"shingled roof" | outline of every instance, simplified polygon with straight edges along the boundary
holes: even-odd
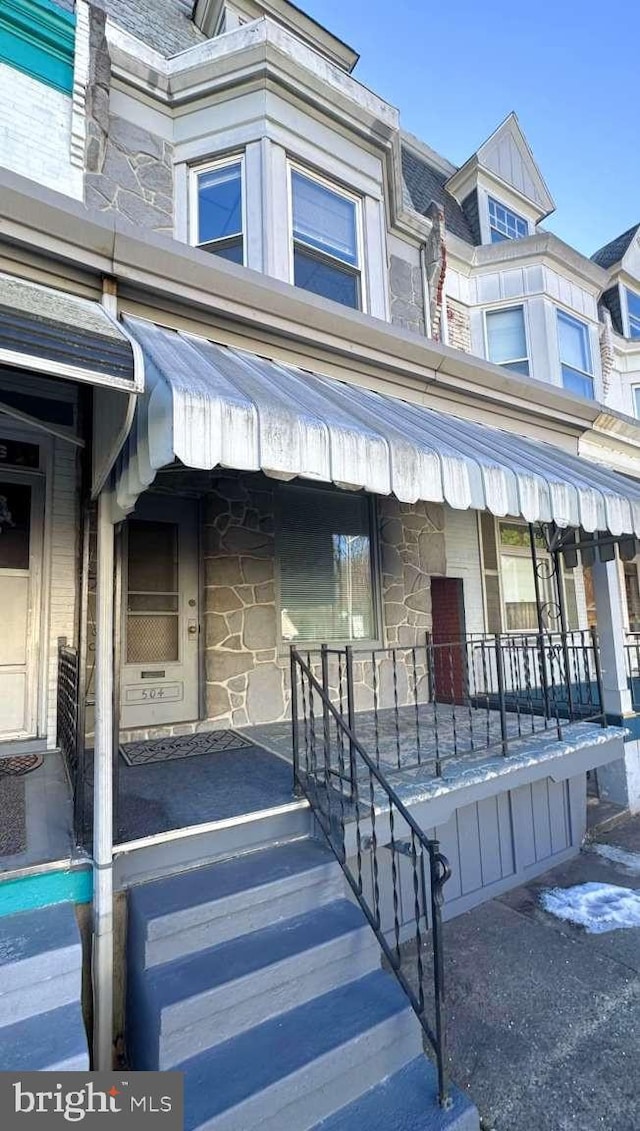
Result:
[[[94,4],[102,9],[121,27],[166,57],[177,54],[207,39],[192,21],[193,0],[93,0]]]
[[[636,224],[630,229],[607,244],[594,253],[591,258],[594,262],[603,268],[607,269],[619,262],[623,257],[631,244],[634,237],[640,228],[640,224]]]
[[[423,215],[432,201],[444,208],[446,226],[450,231],[469,244],[475,245],[475,240],[470,226],[458,202],[444,187],[450,174],[444,172],[428,162],[426,158],[403,146],[402,153],[402,165],[405,188],[408,198],[406,202],[418,212]]]

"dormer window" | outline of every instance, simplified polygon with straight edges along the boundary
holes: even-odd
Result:
[[[330,185],[322,179],[291,166],[292,277],[294,285],[353,308],[362,309],[361,247],[360,230],[360,203],[357,198]]]
[[[628,335],[630,339],[640,339],[640,295],[625,287],[625,293],[627,308],[629,330]]]
[[[529,233],[527,221],[514,212],[508,209],[493,198],[489,196],[488,203],[491,243],[495,243],[506,240],[526,237]]]
[[[196,190],[192,195],[193,202],[192,227],[195,243],[203,249],[238,264],[244,264],[244,246],[243,157],[234,158],[210,164],[194,171]]]

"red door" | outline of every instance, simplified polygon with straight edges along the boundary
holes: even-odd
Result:
[[[431,578],[432,619],[432,639],[434,647],[434,687],[436,698],[441,702],[462,704],[466,698],[466,654],[463,587],[463,580],[454,578]]]

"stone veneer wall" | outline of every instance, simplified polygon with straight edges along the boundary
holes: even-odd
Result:
[[[111,73],[109,52],[105,33],[105,12],[92,7],[90,18],[90,60],[87,102],[87,125],[85,191],[85,203],[102,211],[115,211],[140,227],[172,234],[174,229],[173,145],[109,111]]]
[[[391,299],[391,320],[395,324],[423,335],[425,334],[424,297],[422,274],[420,267],[414,265],[395,255],[391,255],[389,262],[389,280]]]
[[[218,726],[237,726],[286,720],[289,704],[288,657],[278,638],[274,522],[276,483],[261,475],[228,473],[217,475],[205,500],[203,542],[205,579],[206,706],[208,719]],[[443,507],[422,503],[412,506],[387,497],[377,501],[381,567],[381,594],[384,644],[406,646],[422,643],[431,623],[430,575],[446,573]],[[364,659],[355,661],[356,708],[364,709],[372,702],[372,663]],[[384,660],[379,673],[382,700],[389,681]],[[405,674],[400,691],[401,701],[408,701],[408,680]],[[419,665],[418,677],[424,677],[423,667]]]

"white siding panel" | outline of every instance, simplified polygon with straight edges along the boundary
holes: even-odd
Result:
[[[477,523],[477,513],[473,511],[457,511],[447,507],[445,511],[445,540],[447,572],[448,577],[462,578],[463,582],[465,618],[465,627],[467,632],[484,632],[483,596]]]
[[[50,566],[49,623],[45,638],[48,642],[46,702],[46,731],[49,748],[55,746],[56,732],[57,642],[60,636],[66,636],[71,643],[75,641],[77,609],[77,575],[79,560],[79,517],[76,449],[68,443],[54,441],[52,481],[48,494],[51,504],[49,519],[50,541]]]

